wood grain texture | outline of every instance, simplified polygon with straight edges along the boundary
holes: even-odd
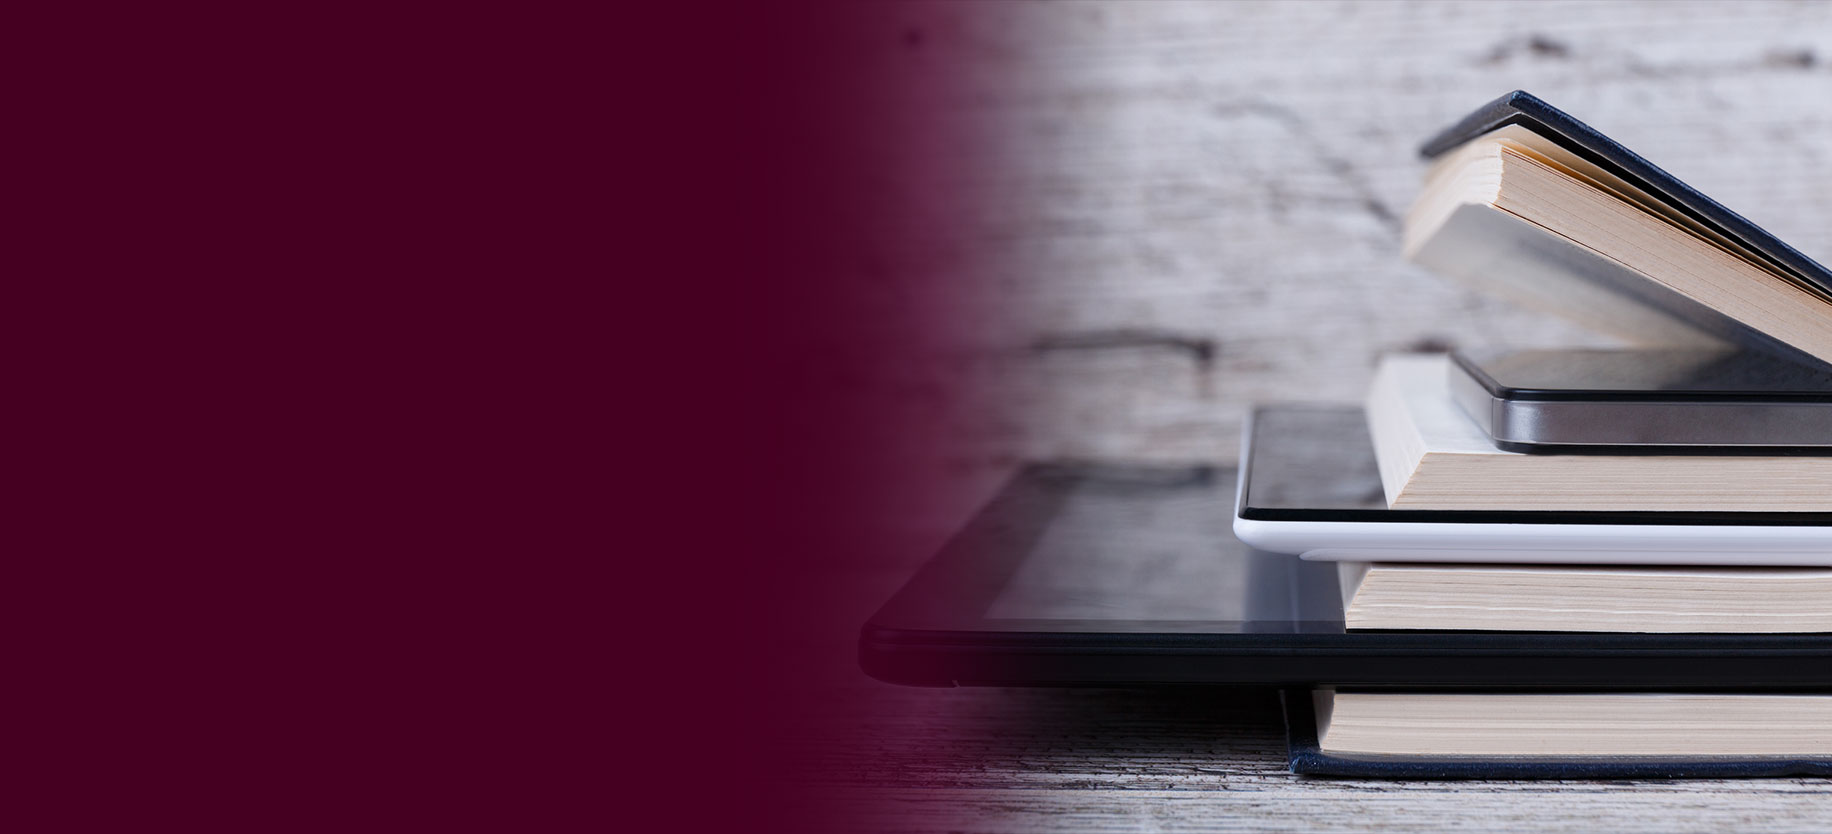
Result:
[[[1608,344],[1607,338],[1459,287],[1402,260],[1398,222],[1415,195],[1423,167],[1415,151],[1426,137],[1499,94],[1522,87],[1587,121],[1822,262],[1832,250],[1832,7],[1822,3],[910,3],[852,35],[885,70],[914,84],[942,73],[971,83],[934,90],[922,120],[893,126],[908,138],[906,171],[886,170],[884,192],[910,208],[889,268],[862,272],[857,291],[881,310],[919,309],[954,324],[922,365],[882,370],[863,386],[941,421],[979,456],[1230,460],[1243,411],[1256,400],[1357,400],[1379,352],[1420,344],[1501,345]],[[932,400],[971,389],[1013,401],[1016,418],[974,422],[975,408]],[[862,327],[870,338],[910,339],[895,327]],[[943,178],[928,161],[963,160]],[[983,138],[972,150],[947,141],[964,134]],[[910,378],[946,383],[911,391]]]
[[[1150,689],[917,689],[876,683],[856,672],[848,628],[863,620],[877,600],[868,592],[844,605],[805,678],[814,683],[797,695],[801,718],[778,744],[784,769],[765,777],[799,802],[813,829],[843,831],[954,832],[1145,831],[1574,831],[1670,832],[1691,831],[1806,832],[1832,829],[1832,779],[1644,781],[1466,781],[1380,782],[1299,777],[1288,773],[1279,704],[1270,690],[1193,687]],[[908,572],[885,568],[861,576],[856,587],[889,593]]]
[[[847,599],[802,601],[832,614],[826,629],[809,635],[800,726],[778,742],[786,765],[773,779],[835,831],[1811,831],[1832,829],[1832,782],[1821,779],[1706,782],[1355,782],[1300,778],[1287,773],[1276,707],[1267,692],[920,690],[877,684],[857,672],[852,643],[858,626],[1023,458],[1230,462],[1243,413],[1254,401],[1359,400],[1380,352],[1420,344],[1607,344],[1605,338],[1458,287],[1402,260],[1398,225],[1423,172],[1414,150],[1428,135],[1503,92],[1524,87],[1592,124],[1824,263],[1832,255],[1832,6],[1822,3],[1113,3],[909,3],[849,33],[857,52],[922,103],[923,118],[884,117],[909,142],[873,187],[904,210],[886,248],[857,266],[849,300],[866,313],[822,349],[849,357],[899,356],[785,390],[832,403],[834,414],[901,415],[860,425],[878,454],[835,490],[919,482],[883,515],[835,522],[894,533],[895,545],[833,569],[858,580]],[[926,87],[939,74],[973,83]],[[873,351],[888,343],[922,351]]]

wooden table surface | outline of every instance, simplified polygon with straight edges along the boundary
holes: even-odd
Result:
[[[1287,771],[1282,721],[1274,690],[1197,687],[1134,689],[909,688],[880,683],[859,673],[854,654],[857,628],[946,534],[937,526],[924,533],[908,530],[896,556],[901,565],[857,569],[840,585],[849,591],[811,639],[797,721],[783,745],[785,790],[810,804],[803,810],[825,830],[937,832],[1128,831],[1684,831],[1803,832],[1832,830],[1832,779],[1645,781],[1359,781],[1296,776]],[[981,494],[988,486],[978,482],[964,493]]]
[[[1832,780],[1540,782],[1525,781],[1384,782],[1298,777],[1287,772],[1280,714],[1272,691],[1199,688],[1143,690],[898,689],[883,685],[846,716],[850,725],[842,736],[824,738],[814,745],[832,772],[820,799],[829,820],[848,830],[915,831],[1396,831],[1447,829],[1497,831],[1822,831],[1832,829]]]

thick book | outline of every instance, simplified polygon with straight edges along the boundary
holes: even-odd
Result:
[[[1384,356],[1364,405],[1386,500],[1393,509],[1452,510],[1816,512],[1832,512],[1832,456],[1790,455],[1535,455],[1501,450],[1454,402],[1449,389],[1449,358],[1438,353]]]
[[[1618,757],[1771,757],[1814,758],[1832,756],[1832,695],[1816,693],[1649,693],[1341,692],[1323,689],[1313,691],[1318,748],[1326,754],[1419,757],[1511,757],[1515,758]]]
[[[1590,127],[1519,90],[1491,103],[1425,146],[1424,153],[1436,161],[1405,223],[1404,246],[1409,258],[1440,273],[1642,344],[1670,346],[1738,345],[1809,363],[1832,362],[1832,273]]]
[[[1536,752],[1524,745],[1499,745],[1500,751],[1483,755],[1404,752],[1405,747],[1382,748],[1384,752],[1360,752],[1345,748],[1368,746],[1336,734],[1331,749],[1325,749],[1319,738],[1317,700],[1312,690],[1286,689],[1282,693],[1286,723],[1290,770],[1296,774],[1398,780],[1423,779],[1708,779],[1807,776],[1832,776],[1832,755],[1807,753],[1724,754],[1707,752],[1724,746],[1679,747],[1682,752],[1657,755],[1631,753],[1640,745],[1630,744],[1598,754],[1564,755]],[[1333,728],[1339,730],[1369,717],[1362,704],[1347,703],[1339,724],[1334,694],[1327,705]],[[1686,721],[1715,724],[1720,732],[1725,711],[1694,702]],[[1406,720],[1431,720],[1422,710],[1442,695],[1426,692],[1418,707],[1404,709]],[[1787,710],[1778,723],[1787,726],[1815,710]],[[1580,712],[1589,708],[1584,704],[1567,702],[1563,705]],[[1531,697],[1563,698],[1566,693],[1545,693]],[[1554,732],[1569,732],[1562,727],[1550,727]],[[1769,714],[1757,720],[1777,718]]]
[[[1832,569],[1771,567],[1665,567],[1341,562],[1338,566],[1346,629],[1355,630],[1460,630],[1483,631],[1767,634],[1832,632]]]

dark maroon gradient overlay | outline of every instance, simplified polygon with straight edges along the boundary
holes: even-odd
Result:
[[[760,119],[775,154],[761,167],[766,189],[752,229],[769,248],[771,272],[755,275],[756,305],[740,312],[756,341],[730,348],[739,363],[750,366],[745,401],[728,413],[744,424],[734,459],[762,467],[749,487],[710,499],[705,509],[716,515],[736,502],[728,575],[742,578],[728,602],[750,625],[738,631],[750,665],[712,666],[705,691],[740,694],[763,711],[752,732],[788,827],[850,830],[871,812],[874,797],[857,789],[858,773],[834,773],[821,744],[843,743],[849,728],[887,718],[854,659],[858,628],[925,554],[910,549],[939,544],[907,531],[959,502],[950,468],[976,453],[962,433],[1013,421],[1013,408],[973,384],[959,368],[1002,314],[986,297],[996,269],[984,249],[990,183],[1007,152],[998,133],[969,115],[1000,79],[976,75],[957,51],[990,18],[1007,13],[997,5],[861,3],[806,7],[776,22],[781,87]]]
[[[858,628],[887,592],[885,569],[908,557],[894,532],[900,516],[945,501],[946,483],[928,458],[951,447],[950,423],[933,417],[962,407],[955,380],[932,370],[978,316],[974,177],[997,156],[992,140],[957,115],[975,84],[934,45],[992,7],[914,7],[889,3],[826,3],[676,12],[685,40],[624,63],[592,100],[632,142],[598,155],[612,176],[584,199],[618,211],[593,240],[606,267],[572,311],[610,344],[566,363],[594,402],[611,408],[604,426],[585,426],[595,457],[581,484],[604,502],[586,512],[595,549],[580,576],[554,576],[597,622],[566,640],[570,656],[612,684],[605,700],[584,710],[605,731],[589,754],[611,791],[630,797],[611,813],[659,812],[658,820],[719,831],[843,829],[868,796],[846,796],[849,775],[830,772],[816,740],[833,738],[871,709],[854,653]]]
[[[965,298],[966,253],[936,261],[926,242],[961,240],[945,189],[976,163],[980,141],[929,112],[968,92],[899,4],[647,4],[568,9],[546,6],[154,7],[18,21],[15,83],[14,412],[12,590],[15,828],[95,830],[105,819],[194,829],[805,830],[815,795],[784,745],[847,707],[812,695],[849,674],[850,640],[881,589],[857,584],[882,546],[869,525],[933,485],[880,465],[947,439],[900,404],[909,392],[946,401],[948,386],[911,371],[939,340],[935,299]]]

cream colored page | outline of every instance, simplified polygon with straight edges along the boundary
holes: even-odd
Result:
[[[1390,381],[1406,404],[1417,430],[1431,454],[1468,454],[1518,456],[1518,454],[1497,449],[1478,425],[1454,404],[1448,386],[1448,377],[1451,367],[1448,357],[1441,354],[1404,354],[1384,357],[1382,371],[1389,374]]]
[[[1783,272],[1737,241],[1675,209],[1660,198],[1632,184],[1603,168],[1580,157],[1549,139],[1519,125],[1510,125],[1487,134],[1483,139],[1493,139],[1504,147],[1590,184],[1713,243],[1732,251],[1752,264],[1777,273]]]

